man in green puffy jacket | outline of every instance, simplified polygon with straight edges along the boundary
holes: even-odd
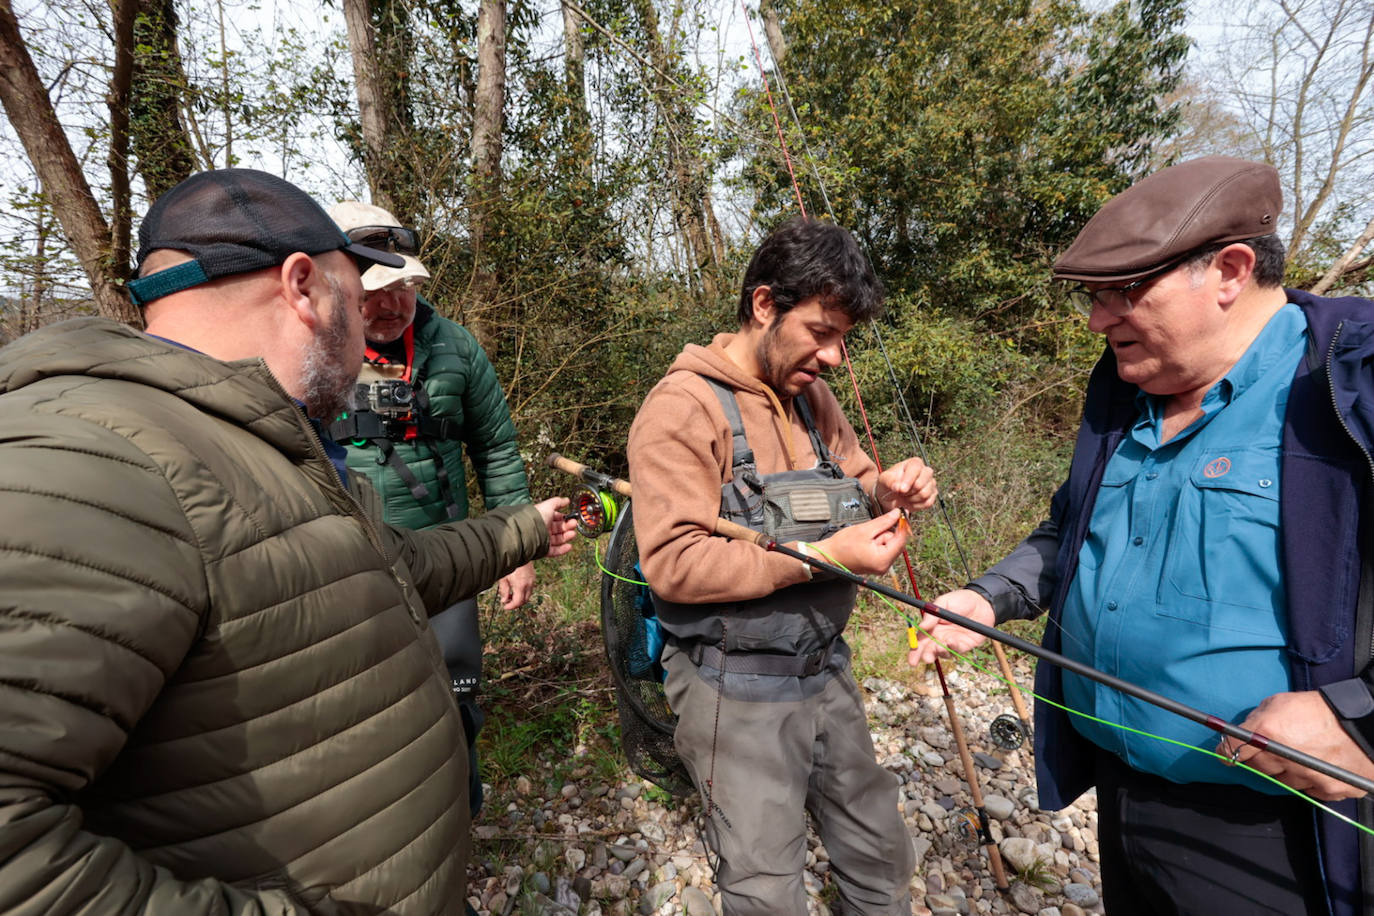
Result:
[[[418,258],[418,236],[383,208],[348,200],[330,208],[330,215],[353,241],[393,252],[404,260],[400,266],[373,265],[361,276],[365,293],[363,316],[367,346],[361,382],[369,384],[369,402],[331,427],[337,440],[348,445],[348,468],[367,477],[381,495],[387,523],[419,530],[469,516],[464,452],[473,466],[486,509],[531,502],[523,461],[504,394],[487,355],[469,330],[439,314],[416,290],[430,275]],[[481,805],[481,783],[476,764],[475,737],[483,718],[474,698],[480,683],[482,652],[476,599],[467,599],[432,615],[430,623],[440,644],[468,729],[473,814]],[[505,610],[518,609],[530,599],[535,581],[533,564],[525,564],[498,582],[498,592]]]
[[[343,467],[341,450],[319,434],[317,417],[334,415],[352,391],[363,351],[359,263],[399,263],[399,258],[352,244],[314,201],[289,183],[260,171],[231,169],[194,175],[156,201],[140,228],[139,275],[129,292],[144,309],[147,333],[93,317],[35,331],[0,351],[0,607],[0,908],[6,914],[240,914],[455,914],[463,912],[469,838],[465,734],[425,612],[471,595],[538,555],[566,553],[571,527],[558,512],[566,499],[491,511],[483,518],[416,532],[383,525],[375,492]]]

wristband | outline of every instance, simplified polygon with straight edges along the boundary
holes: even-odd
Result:
[[[814,575],[812,567],[806,561],[802,561],[804,571],[806,575],[806,581],[811,581]],[[809,558],[811,555],[806,542],[799,542],[798,552]]]

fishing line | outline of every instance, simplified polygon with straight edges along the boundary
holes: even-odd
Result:
[[[603,564],[599,548],[599,540],[593,540],[594,552],[596,565],[601,572],[613,579],[633,585],[638,586],[649,587],[647,582],[637,580],[620,575],[611,571]]]
[[[916,452],[928,466],[929,460],[921,438],[885,345],[883,336],[876,321],[869,321],[869,325],[885,365],[893,392],[895,404],[899,410],[899,422],[904,423],[908,437],[912,442]],[[831,222],[837,222],[829,196],[806,137],[806,132],[795,109],[781,66],[770,45],[770,52],[781,93],[802,143],[804,153]],[[960,559],[966,582],[973,579],[970,562],[954,524],[943,495],[937,492],[936,500],[943,520],[950,534],[951,541]],[[845,363],[850,376],[876,462],[877,454],[859,390],[856,376],[846,348],[844,352]],[[1086,639],[1066,630],[1060,621],[1053,621],[1059,632],[1069,637],[1081,648],[1086,648]],[[1013,687],[1015,705],[1024,725],[1029,728],[1017,690]],[[1000,667],[1009,672],[1003,648],[996,643],[996,653]],[[789,159],[789,171],[800,206],[801,193],[791,168]],[[907,558],[908,573],[912,588],[916,591],[916,584]],[[776,123],[777,114],[769,91],[768,99]],[[760,60],[760,74],[767,90],[768,83]],[[789,155],[780,131],[779,136],[785,158]],[[756,42],[754,48],[756,59],[761,56]],[[747,7],[745,13],[746,25],[750,22]],[[753,33],[750,24],[749,33],[753,44]]]
[[[1265,780],[1338,819],[1374,837],[1374,830],[1350,818],[1317,799],[1241,761],[1235,761],[1224,755],[1203,747],[1195,746],[1179,740],[1154,734],[1145,730],[1104,719],[1043,697],[1029,688],[1015,684],[997,672],[983,666],[972,657],[954,650],[920,626],[913,618],[886,595],[870,590],[878,599],[907,623],[909,629],[914,629],[961,661],[1011,687],[1016,686],[1035,699],[1074,716],[1128,733],[1170,744],[1213,757],[1225,766],[1240,768]],[[847,568],[835,560],[814,544],[807,543],[806,547],[826,559],[832,565],[849,573]]]

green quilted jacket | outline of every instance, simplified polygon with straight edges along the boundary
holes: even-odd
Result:
[[[461,600],[547,550],[547,529],[532,506],[497,510],[480,519],[416,533],[379,524],[369,487],[345,487],[318,438],[261,359],[221,362],[100,319],[81,319],[34,332],[0,352],[0,711],[0,913],[55,915],[462,914],[469,835],[467,754],[462,723],[424,610]]]
[[[394,443],[396,452],[430,494],[427,500],[417,501],[398,472],[386,463],[380,449],[371,443],[348,444],[348,468],[367,477],[382,498],[385,521],[391,524],[419,530],[447,521],[436,470],[438,461],[446,468],[452,498],[458,510],[457,518],[467,518],[469,511],[463,453],[468,453],[487,508],[531,503],[525,469],[504,394],[489,359],[472,334],[462,326],[437,314],[422,297],[416,307],[413,378],[419,380],[429,394],[431,416],[449,420],[458,433],[445,439],[418,439]]]

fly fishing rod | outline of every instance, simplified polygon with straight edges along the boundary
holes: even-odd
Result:
[[[990,626],[944,609],[931,602],[904,593],[783,545],[766,535],[724,519],[718,519],[715,533],[733,539],[748,541],[766,549],[800,560],[815,568],[962,627],[1035,656],[1062,668],[1207,727],[1215,731],[1370,793],[1374,793],[1374,781],[1212,715]]]
[[[573,497],[571,515],[576,515],[580,533],[593,538],[614,523],[616,505],[609,491],[629,499],[632,491],[629,482],[602,473],[554,452],[546,459],[549,466],[582,479],[588,486]],[[1009,886],[998,846],[992,836],[989,821],[971,753],[942,669],[937,662],[936,667],[951,728],[974,806],[965,820],[970,833],[987,852],[996,887],[1002,891],[1008,890]],[[725,524],[744,532],[747,540],[765,536],[750,529],[720,520]],[[716,533],[726,533],[718,528]]]

